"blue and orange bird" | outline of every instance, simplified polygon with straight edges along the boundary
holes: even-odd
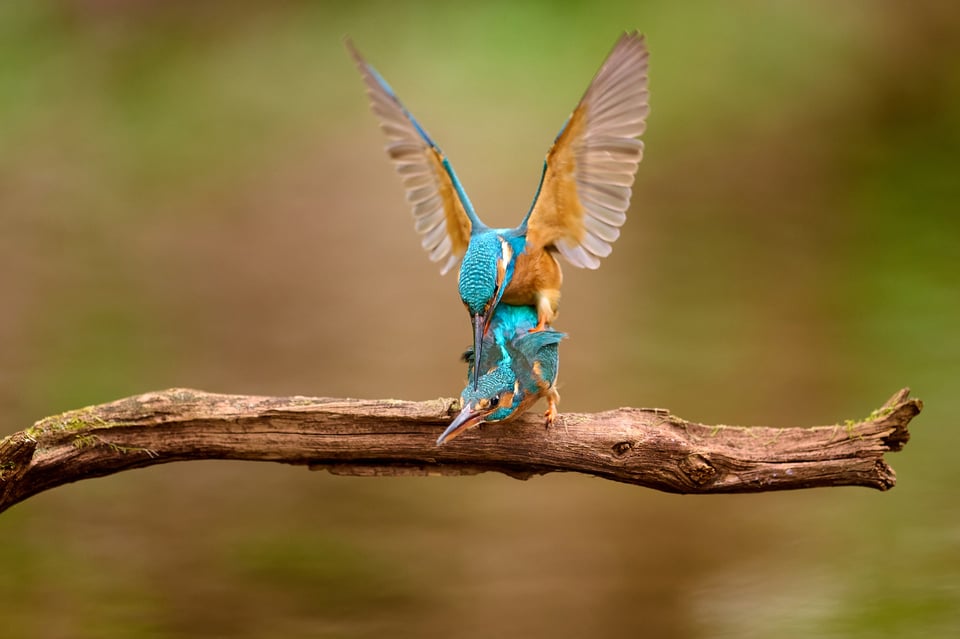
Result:
[[[521,415],[541,397],[547,399],[546,424],[550,427],[556,418],[559,395],[555,387],[559,362],[558,344],[566,335],[547,327],[538,331],[531,331],[538,325],[538,313],[534,307],[501,304],[496,307],[489,323],[489,329],[483,337],[484,347],[481,357],[475,357],[476,351],[470,349],[463,355],[468,364],[468,382],[461,395],[461,411],[437,440],[437,446],[445,443],[477,424],[509,421]]]
[[[562,277],[557,252],[574,266],[595,269],[610,252],[626,218],[636,172],[643,153],[643,142],[637,138],[644,132],[648,110],[648,53],[643,36],[635,32],[622,34],[549,149],[532,206],[516,229],[497,229],[486,226],[479,218],[449,161],[384,80],[360,55],[349,40],[345,42],[363,77],[373,110],[388,139],[387,151],[402,179],[424,249],[445,274],[463,257],[459,278],[459,293],[473,324],[475,353],[481,354],[486,326],[499,302],[536,307],[539,319],[532,330],[541,331],[557,317]]]

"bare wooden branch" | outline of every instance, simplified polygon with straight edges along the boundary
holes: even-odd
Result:
[[[185,389],[173,389],[136,396],[49,417],[0,441],[0,512],[41,491],[74,481],[167,462],[204,459],[267,461],[301,465],[347,475],[472,474],[494,470],[520,479],[555,471],[579,472],[674,493],[753,492],[854,484],[884,490],[895,486],[895,473],[883,459],[883,453],[900,450],[909,439],[908,423],[923,407],[905,388],[866,418],[836,425],[807,428],[712,426],[685,421],[661,409],[622,408],[595,414],[563,414],[554,428],[546,430],[539,415],[529,414],[514,423],[482,426],[441,447],[434,440],[457,411],[456,400],[410,401],[220,395]]]

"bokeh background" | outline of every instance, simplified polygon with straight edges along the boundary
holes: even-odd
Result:
[[[546,149],[620,31],[639,27],[651,46],[652,112],[630,217],[613,254],[596,273],[567,268],[560,328],[571,335],[563,347],[562,410],[591,411],[626,405],[667,407],[682,417],[712,423],[811,425],[864,416],[905,384],[927,403],[905,451],[890,457],[900,483],[887,494],[854,488],[743,496],[674,496],[579,476],[366,479],[335,477],[291,467],[223,462],[173,464],[76,484],[37,496],[0,516],[0,626],[4,638],[168,637],[945,637],[960,633],[960,428],[960,212],[960,7],[949,2],[476,2],[191,2],[167,0],[6,0],[0,4],[0,436],[60,411],[175,385],[222,392],[420,399],[457,395],[465,373],[457,358],[470,336],[453,277],[441,278],[423,254],[357,74],[341,45],[348,33],[446,150],[485,220],[514,225],[529,206]]]

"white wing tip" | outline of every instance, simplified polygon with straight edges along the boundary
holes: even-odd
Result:
[[[441,275],[446,275],[457,263],[459,258],[455,255],[450,255],[446,261],[441,267]]]
[[[568,261],[574,266],[594,270],[600,266],[600,259],[586,250],[580,245],[571,246],[568,242],[562,240],[556,243],[556,247],[565,258]]]

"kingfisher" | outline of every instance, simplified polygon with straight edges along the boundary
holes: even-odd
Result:
[[[531,331],[542,331],[557,318],[562,278],[557,253],[576,267],[594,269],[609,255],[625,221],[635,175],[643,154],[643,142],[637,138],[645,131],[648,112],[648,53],[644,37],[635,31],[622,34],[554,140],[546,156],[533,204],[516,228],[490,228],[481,221],[446,155],[405,107],[381,75],[361,55],[348,39],[345,43],[364,80],[372,109],[388,139],[386,150],[402,180],[423,248],[445,274],[462,258],[458,284],[461,299],[469,313],[473,327],[474,351],[480,357],[488,324],[499,303],[534,306],[538,318]],[[479,390],[479,376],[474,376],[474,390]]]
[[[558,344],[566,335],[547,327],[539,331],[531,331],[538,322],[537,310],[531,306],[515,306],[505,303],[497,306],[490,321],[490,327],[483,339],[485,347],[482,356],[476,357],[476,351],[471,348],[466,351],[463,358],[468,363],[468,382],[461,395],[462,410],[438,439],[436,445],[441,445],[481,422],[490,423],[508,421],[521,415],[541,397],[547,398],[548,406],[545,415],[546,426],[551,426],[556,418],[559,395],[555,387],[559,361]]]

